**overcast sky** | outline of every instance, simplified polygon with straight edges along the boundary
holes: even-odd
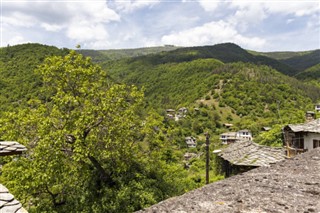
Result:
[[[169,44],[179,46],[195,46],[210,45],[227,42],[233,42],[247,49],[262,51],[292,51],[316,49],[320,49],[320,0],[281,1],[235,0],[220,1],[208,0],[168,0],[164,1],[158,0],[78,0],[74,1],[60,0],[41,1],[1,0],[1,46],[5,46],[30,42],[34,42],[62,47],[73,48],[79,43],[83,49],[112,49],[145,47]]]

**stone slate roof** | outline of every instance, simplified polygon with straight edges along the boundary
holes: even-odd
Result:
[[[16,200],[12,194],[10,194],[7,188],[1,184],[0,185],[0,212],[3,213],[27,213],[27,212],[22,206],[20,202]]]
[[[22,145],[17,142],[11,141],[0,141],[0,156],[13,155],[18,154],[22,154],[22,152],[27,150],[25,146]]]
[[[316,133],[320,133],[320,118],[318,119],[316,119],[307,123],[301,124],[292,124],[286,125],[294,132],[307,132]]]
[[[259,145],[251,141],[240,141],[231,144],[226,148],[219,153],[219,156],[228,161],[234,165],[249,166],[268,166],[271,164],[285,159],[285,153],[283,148],[277,148]]]
[[[192,213],[199,212],[204,213],[208,212],[221,213],[267,213],[274,212],[281,213],[310,212],[320,213],[320,148],[318,148],[299,155],[294,158],[284,160],[268,167],[260,167],[249,171],[240,175],[236,175],[221,181],[216,182],[190,192],[178,197],[171,198],[139,212],[143,212],[152,213],[156,212],[169,213]]]

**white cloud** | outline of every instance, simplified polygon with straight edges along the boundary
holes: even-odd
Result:
[[[123,0],[115,0],[114,3],[117,10],[120,11],[124,12],[129,13],[142,8],[148,7],[152,7],[157,4],[160,3],[160,0]]]
[[[5,34],[18,36],[28,28],[33,27],[35,31],[38,31],[38,34],[45,34],[46,32],[62,32],[68,39],[73,39],[75,43],[82,42],[92,42],[107,39],[108,33],[105,24],[114,21],[119,21],[120,17],[117,13],[109,8],[108,7],[105,1],[97,1],[93,2],[85,1],[79,1],[51,2],[47,1],[41,2],[22,2],[19,1],[15,2],[7,2],[3,4],[3,26],[7,26]],[[8,39],[2,43],[9,43]],[[40,32],[42,28],[44,31]]]
[[[232,7],[238,7],[238,8],[234,15],[229,17],[228,20],[231,24],[232,23],[243,31],[245,31],[249,26],[250,25],[256,25],[260,23],[267,17],[266,11],[261,3],[252,3],[244,2],[244,3],[237,1],[235,1],[231,3]]]
[[[41,23],[41,27],[42,27],[47,31],[53,32],[57,32],[63,29],[65,27],[62,25],[55,24]]]
[[[31,41],[26,40],[23,36],[19,35],[17,36],[15,36],[9,39],[7,43],[7,44],[14,45],[23,43],[27,43]]]
[[[204,0],[198,0],[199,3],[204,10],[208,12],[212,12],[216,10],[220,2],[221,4],[221,1],[220,1]]]
[[[191,46],[204,45],[208,45],[226,42],[233,42],[238,44],[246,48],[257,49],[262,48],[265,44],[266,40],[256,37],[247,37],[239,34],[232,24],[222,21],[214,22],[207,23],[201,26],[171,34],[169,35],[163,36],[161,40],[163,44],[174,44],[182,46]]]
[[[91,41],[98,40],[107,40],[108,38],[108,33],[104,26],[100,24],[91,24],[87,22],[83,21],[77,23],[75,22],[70,26],[68,27],[67,34],[68,37],[75,40],[79,42]]]
[[[298,16],[312,15],[310,14],[318,13],[320,8],[320,3],[317,1],[283,1],[279,2],[275,1],[267,1],[263,3],[264,8],[270,13],[295,14],[294,15],[300,17]]]
[[[5,25],[15,27],[31,27],[35,25],[37,20],[36,19],[36,18],[31,15],[22,13],[22,12],[15,11],[11,13],[10,16],[2,16],[2,21],[3,25]]]

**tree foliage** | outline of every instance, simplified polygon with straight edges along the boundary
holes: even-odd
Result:
[[[45,100],[29,100],[28,108],[20,109],[17,113],[10,112],[1,122],[1,136],[9,140],[16,140],[28,147],[28,155],[5,165],[1,179],[21,201],[32,204],[30,208],[30,212],[124,212],[136,210],[178,193],[183,193],[185,186],[173,183],[177,177],[181,178],[182,168],[178,164],[172,165],[164,163],[169,159],[161,160],[163,141],[161,134],[147,129],[154,128],[157,122],[157,117],[151,116],[147,121],[148,126],[143,126],[140,113],[143,95],[136,87],[113,83],[107,78],[107,74],[98,66],[92,64],[89,58],[84,58],[72,51],[64,57],[54,56],[47,59],[36,71],[43,76],[44,92],[51,95]],[[147,145],[143,152],[140,142],[144,137]],[[147,149],[151,159],[141,157]]]

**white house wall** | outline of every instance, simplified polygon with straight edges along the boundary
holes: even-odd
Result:
[[[308,149],[309,150],[313,149],[313,141],[314,139],[319,140],[320,140],[320,134],[314,133],[308,133],[304,138],[304,149]]]

